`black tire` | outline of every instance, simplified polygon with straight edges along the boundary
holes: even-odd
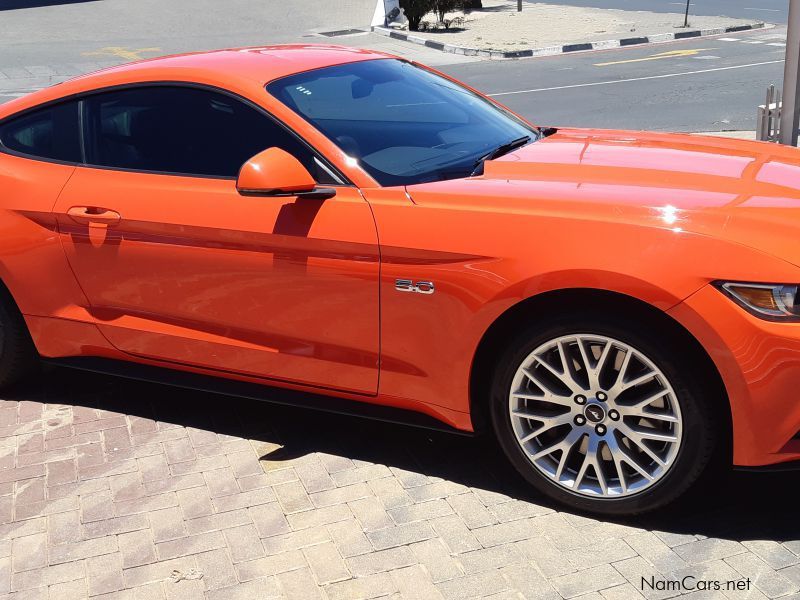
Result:
[[[0,389],[7,389],[22,380],[34,370],[38,362],[38,357],[23,317],[13,300],[0,283]]]
[[[710,463],[720,434],[715,424],[720,420],[712,418],[712,405],[709,395],[715,393],[690,352],[681,344],[679,336],[661,326],[638,322],[619,316],[575,312],[529,326],[513,339],[498,360],[490,388],[490,413],[495,433],[503,450],[519,473],[541,493],[558,502],[578,511],[608,515],[629,515],[646,513],[674,501],[692,486]],[[636,494],[614,498],[592,497],[577,493],[560,485],[538,470],[521,447],[514,432],[508,408],[510,388],[516,371],[528,355],[547,341],[573,334],[589,334],[602,335],[623,342],[643,353],[660,369],[670,382],[680,405],[683,433],[680,447],[671,467],[656,483]]]

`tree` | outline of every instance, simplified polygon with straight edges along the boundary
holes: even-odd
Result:
[[[463,0],[433,0],[433,10],[437,15],[439,24],[445,21],[445,17],[447,13],[462,9],[465,4]]]
[[[427,13],[433,10],[434,0],[400,0],[400,5],[403,10],[405,15],[409,22],[409,30],[413,31],[417,31],[422,20]]]
[[[430,12],[434,12],[437,16],[439,22],[444,22],[446,14],[458,10],[465,10],[478,9],[482,8],[482,4],[481,0],[400,0],[400,5],[403,9],[405,15],[409,22],[409,29],[413,31],[417,31],[424,16]]]

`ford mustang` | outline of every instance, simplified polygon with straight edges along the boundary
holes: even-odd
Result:
[[[537,127],[491,99],[427,67],[381,53],[333,46],[292,45],[218,51],[146,60],[79,77],[0,106],[0,387],[12,386],[43,361],[196,387],[305,402],[327,411],[356,406],[386,419],[404,415],[460,432],[492,431],[513,465],[540,492],[575,509],[608,514],[645,513],[676,499],[714,465],[768,466],[800,459],[800,221],[800,152],[777,145],[671,134]]]

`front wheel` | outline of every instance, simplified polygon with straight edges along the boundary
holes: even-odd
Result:
[[[652,339],[642,333],[649,329],[614,317],[600,318],[577,314],[565,316],[542,327],[532,327],[513,341],[498,363],[492,385],[491,410],[493,424],[502,448],[520,473],[542,493],[575,509],[604,514],[634,514],[650,511],[677,498],[697,479],[711,459],[716,437],[703,380],[686,351],[651,327]]]

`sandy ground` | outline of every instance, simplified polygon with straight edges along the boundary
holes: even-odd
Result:
[[[516,11],[516,0],[483,0],[484,9],[465,15],[458,13],[449,14],[447,19],[462,15],[465,21],[460,31],[414,31],[414,35],[458,46],[481,49],[504,50],[516,50],[582,42],[592,42],[681,31],[684,19],[684,14],[660,13],[572,7],[543,3],[525,4],[522,13]],[[745,23],[746,21],[724,17],[714,17],[690,16],[690,27],[694,29],[718,28]],[[430,13],[424,20],[433,24],[437,18]]]

